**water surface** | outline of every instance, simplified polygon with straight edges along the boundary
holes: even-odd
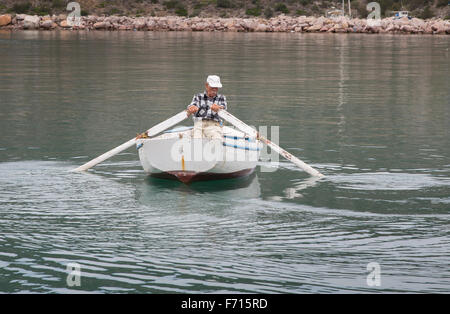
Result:
[[[418,36],[319,34],[112,32],[22,32],[0,32],[0,292],[66,292],[223,293],[450,292],[450,145],[449,36]],[[207,74],[220,74],[231,112],[252,126],[279,126],[281,146],[327,175],[325,179],[314,180],[283,159],[275,172],[260,172],[247,178],[184,185],[179,182],[148,178],[142,171],[134,147],[82,174],[69,173],[73,168],[128,140],[132,136],[179,112],[201,91]],[[67,286],[67,263],[81,264],[81,287]],[[378,262],[381,268],[381,287],[367,285],[367,263]]]

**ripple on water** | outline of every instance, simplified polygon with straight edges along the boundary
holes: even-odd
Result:
[[[297,188],[302,197],[268,200],[265,196],[265,181],[255,177],[248,181],[235,181],[235,187],[211,183],[187,186],[174,182],[151,180],[136,169],[128,169],[119,162],[116,168],[135,177],[124,178],[107,167],[83,174],[70,173],[71,165],[55,162],[14,162],[0,164],[1,219],[2,229],[0,236],[0,274],[8,284],[6,292],[55,292],[59,293],[86,292],[217,292],[240,293],[350,292],[373,291],[365,284],[367,263],[377,260],[382,266],[384,290],[445,292],[445,279],[450,277],[448,266],[448,233],[444,227],[449,223],[448,214],[408,215],[401,212],[384,212],[377,209],[360,209],[347,206],[330,208],[320,203],[321,194],[344,193],[338,196],[349,199],[359,192],[391,190],[390,185],[400,186],[395,192],[401,193],[417,189],[448,187],[448,181],[430,175],[387,173],[328,175],[325,180],[297,179],[287,183],[287,188]],[[81,265],[82,287],[70,290],[66,284],[67,266],[71,261]],[[284,194],[286,188],[280,187],[279,192]]]

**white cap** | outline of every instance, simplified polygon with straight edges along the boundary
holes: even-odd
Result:
[[[222,88],[222,85],[220,81],[220,77],[216,75],[210,75],[207,77],[207,81],[206,81],[210,87],[217,88]]]

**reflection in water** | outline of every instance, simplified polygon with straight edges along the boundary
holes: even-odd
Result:
[[[348,49],[347,42],[348,36],[343,36],[338,38],[338,47],[335,48],[339,51],[339,70],[338,95],[339,93],[338,100],[337,109],[339,117],[338,128],[337,136],[339,137],[340,149],[342,149],[342,144],[344,144],[344,140],[343,138],[344,134],[345,122],[344,108],[343,107],[346,100],[345,97],[345,82],[347,79],[346,71],[345,67],[346,63],[345,59],[347,50]]]
[[[142,185],[139,200],[143,203],[153,200],[153,193],[165,192],[176,193],[182,195],[205,197],[205,195],[222,199],[229,199],[227,198],[249,200],[259,198],[261,194],[261,189],[257,174],[254,173],[249,176],[238,178],[222,180],[217,180],[194,182],[188,185],[187,185],[176,180],[169,180],[154,178],[149,176]]]
[[[301,198],[304,196],[300,192],[309,188],[316,186],[319,182],[325,178],[313,177],[312,176],[305,179],[299,180],[297,180],[289,182],[289,186],[285,188],[282,192],[285,195],[276,195],[272,196],[268,199],[276,201],[280,201],[284,199],[292,200],[297,198]]]

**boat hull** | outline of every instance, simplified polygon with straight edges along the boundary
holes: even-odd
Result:
[[[258,161],[262,144],[258,140],[246,138],[243,133],[224,126],[224,140],[196,139],[192,138],[192,129],[178,132],[170,131],[154,138],[139,140],[137,144],[140,160],[145,172],[154,177],[169,179],[176,179],[187,184],[194,181],[213,180],[235,178],[249,175],[254,172]]]
[[[197,181],[219,180],[237,178],[251,175],[255,170],[255,168],[251,168],[229,173],[219,173],[207,172],[199,173],[187,171],[175,171],[156,173],[151,173],[150,175],[157,178],[178,180],[184,183],[189,183]]]

